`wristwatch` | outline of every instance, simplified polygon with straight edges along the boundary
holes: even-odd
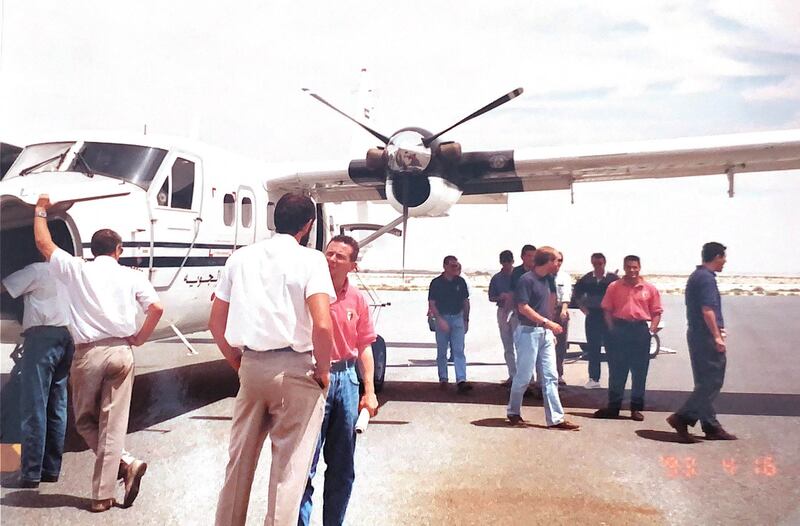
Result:
[[[36,210],[35,212],[35,216],[43,218],[47,218],[47,211],[45,210]]]

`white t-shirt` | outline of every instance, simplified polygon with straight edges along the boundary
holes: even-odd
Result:
[[[36,326],[61,326],[66,327],[69,323],[69,305],[66,287],[51,273],[47,262],[30,264],[6,277],[2,282],[11,296],[15,298],[24,295],[24,310],[22,324],[23,330]]]
[[[568,272],[560,271],[555,275],[556,292],[558,307],[560,308],[561,304],[565,302],[569,302],[572,294],[572,277]]]
[[[298,352],[305,352],[313,349],[312,338],[312,320],[305,300],[314,294],[327,293],[332,303],[336,298],[326,259],[322,253],[299,245],[292,236],[285,234],[275,234],[272,238],[238,249],[228,260],[220,276],[215,293],[217,298],[230,303],[225,334],[226,342],[235,347],[264,351],[289,347]]]
[[[140,307],[144,312],[152,304],[159,301],[157,294],[145,275],[141,272],[121,265],[111,256],[98,256],[92,263],[70,255],[62,249],[58,249],[51,255],[50,264],[51,272],[64,283],[69,292],[70,306],[70,329],[75,343],[88,343],[111,337],[123,338],[134,335],[138,330],[136,323],[136,317]]]

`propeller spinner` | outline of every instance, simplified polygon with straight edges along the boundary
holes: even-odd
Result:
[[[520,87],[500,97],[440,132],[433,134],[419,128],[404,128],[387,137],[346,114],[317,94],[305,88],[303,90],[320,102],[352,121],[382,142],[384,146],[369,149],[364,166],[369,175],[375,174],[384,183],[391,181],[394,187],[400,187],[399,199],[403,206],[403,252],[402,256],[403,274],[405,267],[405,258],[406,236],[409,202],[416,197],[410,189],[415,181],[429,183],[428,175],[434,175],[428,170],[442,171],[442,166],[457,164],[461,157],[461,145],[455,142],[439,142],[438,138],[447,132],[468,121],[502,105],[523,93],[523,88]],[[446,178],[447,173],[436,173],[441,177]],[[426,181],[417,181],[418,177],[424,177]]]

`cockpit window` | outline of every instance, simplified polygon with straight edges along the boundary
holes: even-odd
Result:
[[[24,148],[13,164],[9,169],[5,179],[10,179],[26,172],[53,171],[57,170],[63,160],[65,155],[74,144],[74,142],[60,142],[58,143],[50,143],[31,145]]]
[[[90,169],[91,173],[124,179],[147,190],[161,163],[167,154],[166,150],[138,145],[86,142],[80,151],[80,155],[76,156],[70,167],[71,171],[85,172]]]

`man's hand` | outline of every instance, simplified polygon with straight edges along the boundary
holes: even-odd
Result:
[[[650,332],[651,334],[655,334],[659,332],[661,329],[661,328],[657,326],[653,327],[651,325],[650,330]]]
[[[437,325],[439,329],[443,332],[449,333],[450,332],[450,328],[448,323],[447,322],[443,317],[439,316],[438,318],[437,316]]]
[[[378,410],[379,404],[376,395],[373,393],[365,393],[361,398],[358,406],[359,412],[365,408],[369,411],[370,417],[374,417],[378,414]]]
[[[138,334],[136,334],[125,338],[125,339],[130,346],[133,347],[137,347],[143,345],[144,341],[140,341],[142,340],[138,337]]]
[[[322,389],[326,389],[329,385],[330,381],[330,369],[321,369],[315,365],[313,377],[314,379]]]
[[[42,209],[46,211],[53,206],[51,202],[48,194],[40,194],[40,195],[35,206],[37,210],[38,209]]]
[[[569,314],[568,309],[562,309],[561,313],[560,314],[560,318],[562,322],[565,322],[569,320]]]
[[[726,343],[724,337],[720,336],[720,337],[714,339],[715,344],[716,346],[716,350],[721,353],[727,352],[726,351]]]
[[[549,320],[545,323],[544,327],[551,330],[552,331],[554,335],[558,335],[562,333],[563,332],[563,328],[558,324],[552,321],[553,320]]]

